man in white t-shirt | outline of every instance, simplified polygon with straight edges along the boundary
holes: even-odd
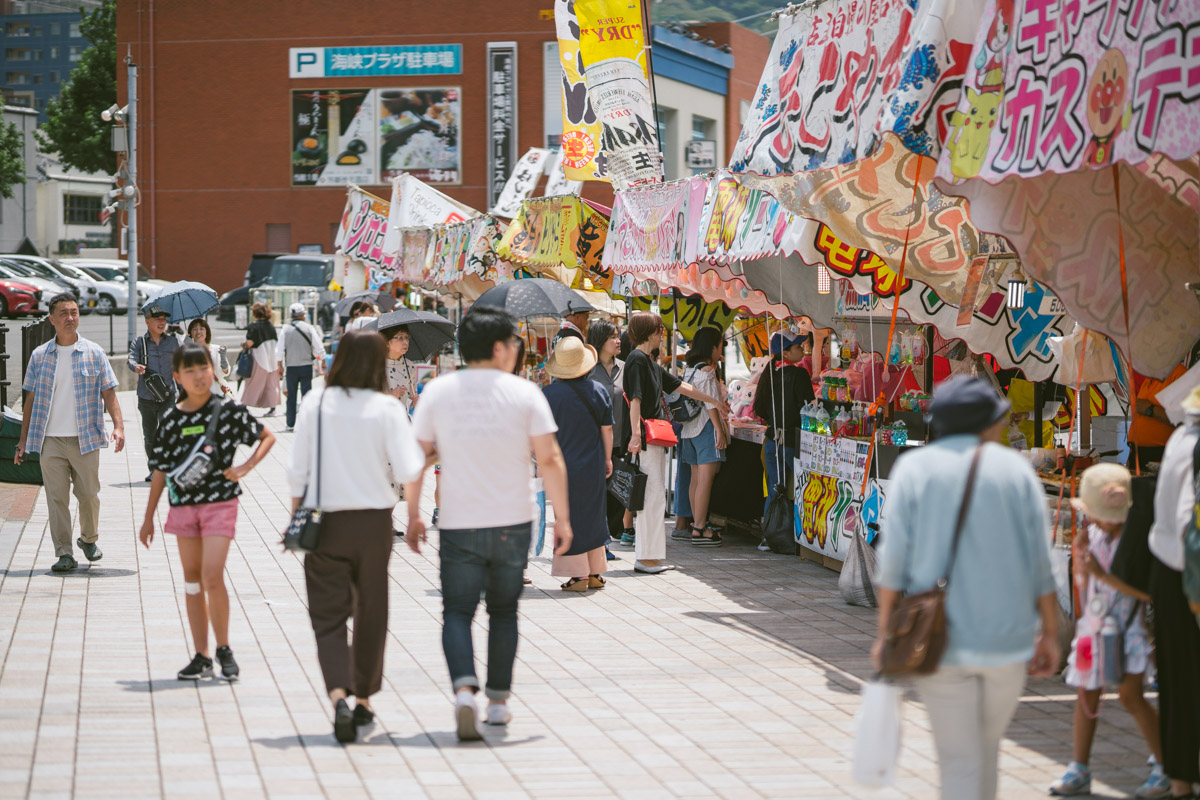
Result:
[[[549,405],[536,385],[512,374],[519,347],[514,319],[499,308],[475,307],[464,318],[458,329],[458,343],[468,368],[433,380],[424,389],[413,420],[416,436],[428,456],[436,453],[440,463],[440,568],[444,609],[443,646],[456,699],[457,734],[461,740],[481,739],[475,695],[481,685],[476,675],[471,633],[472,618],[484,591],[489,618],[487,723],[504,726],[512,718],[507,706],[518,639],[517,610],[530,543],[535,500],[530,459],[536,458],[546,494],[555,509],[555,553],[565,553],[572,541],[565,464],[555,436],[557,428]],[[426,537],[417,502],[409,503],[408,544],[417,553]],[[420,498],[422,478],[406,486],[406,498]]]

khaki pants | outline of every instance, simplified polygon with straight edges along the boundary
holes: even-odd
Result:
[[[49,513],[49,523],[56,556],[73,554],[72,529],[69,498],[73,483],[75,496],[78,501],[81,537],[85,542],[94,543],[98,537],[99,493],[99,448],[87,454],[80,454],[79,441],[77,437],[45,437],[39,457]]]
[[[998,757],[1001,740],[1020,702],[1026,679],[1024,662],[993,667],[941,666],[935,674],[914,679],[915,687],[929,714],[938,757],[941,780],[940,796],[945,800],[993,800],[996,796],[998,776]]]

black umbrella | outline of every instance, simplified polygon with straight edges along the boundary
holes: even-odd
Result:
[[[346,296],[339,300],[335,306],[335,313],[339,316],[349,316],[351,308],[356,301],[364,300],[373,303],[382,311],[391,311],[395,306],[395,298],[386,292],[378,291],[359,291]]]
[[[485,292],[475,301],[474,305],[500,308],[517,318],[544,316],[560,317],[569,314],[595,311],[594,307],[568,287],[554,280],[542,278],[529,278],[504,282]]]
[[[432,312],[410,310],[405,307],[384,314],[364,325],[363,329],[382,330],[402,325],[407,326],[410,339],[409,349],[406,356],[415,361],[422,361],[438,351],[446,344],[454,340],[456,326],[448,320]]]

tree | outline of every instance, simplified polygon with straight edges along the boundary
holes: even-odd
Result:
[[[41,147],[46,151],[56,153],[64,165],[86,172],[116,173],[117,156],[111,149],[111,124],[103,121],[99,114],[116,103],[116,0],[104,0],[101,4],[89,12],[82,9],[80,31],[91,43],[63,85],[60,96],[47,105],[47,121],[35,134]]]
[[[0,196],[7,198],[13,198],[13,187],[25,182],[24,137],[22,132],[14,123],[0,123]]]

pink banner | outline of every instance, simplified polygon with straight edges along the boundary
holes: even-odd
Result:
[[[686,180],[642,188],[633,188],[617,193],[609,225],[609,236],[602,263],[603,269],[621,274],[636,271],[648,272],[685,267],[695,260],[697,234],[706,194],[706,182],[702,178],[694,177]]]

